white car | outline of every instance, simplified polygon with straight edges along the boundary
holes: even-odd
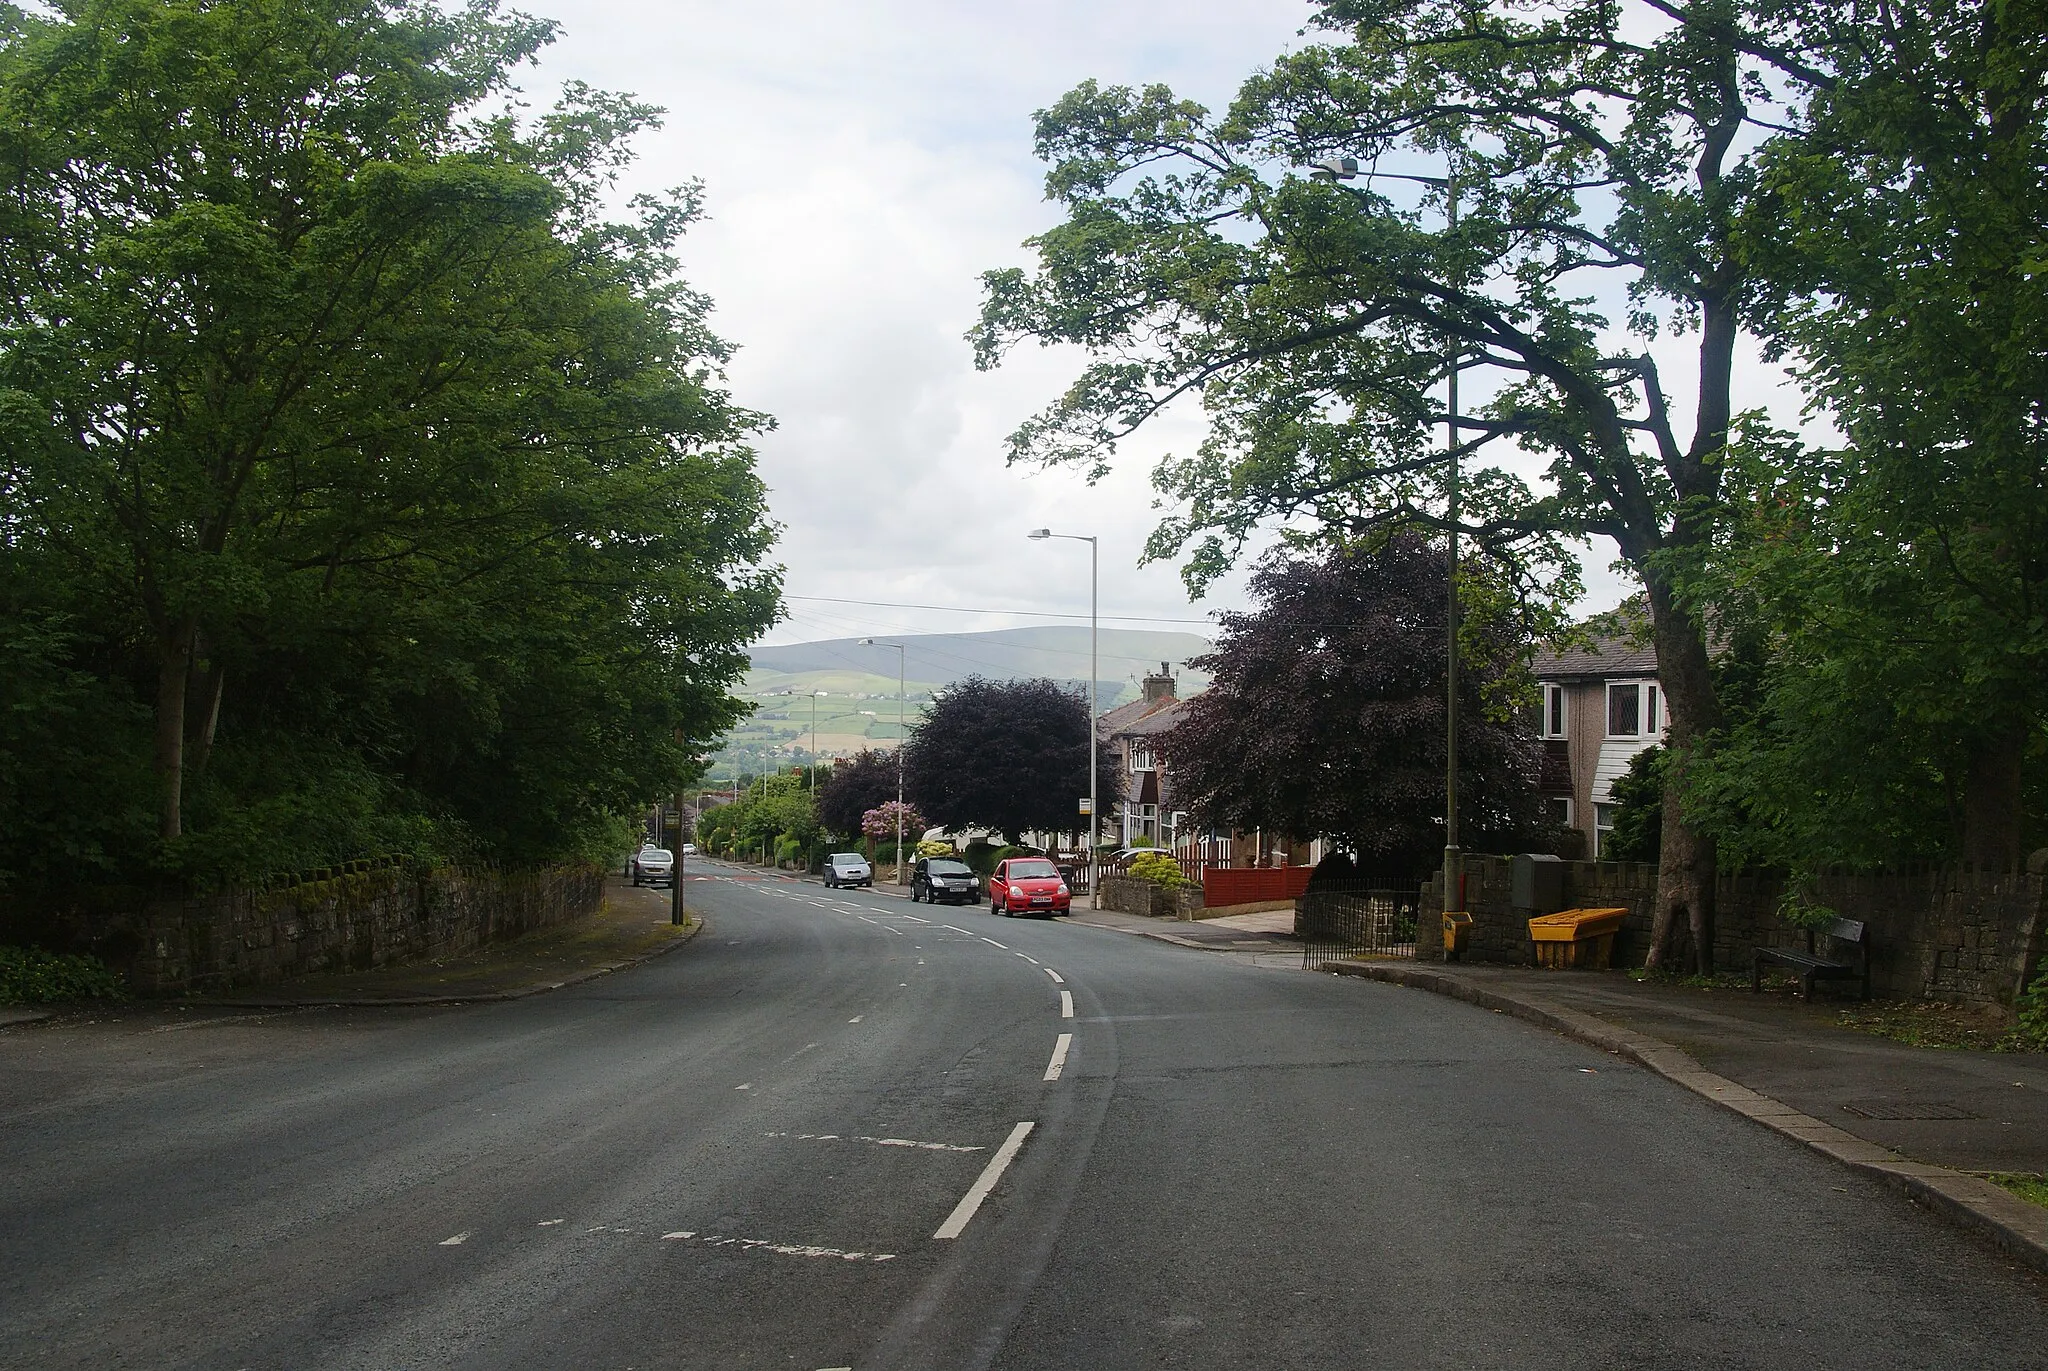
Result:
[[[823,867],[823,880],[826,887],[835,888],[848,885],[859,886],[872,886],[872,869],[866,859],[857,853],[837,853],[828,855]]]
[[[663,886],[672,885],[674,881],[674,856],[666,849],[648,843],[633,856],[631,863],[631,879],[634,886],[648,885]]]

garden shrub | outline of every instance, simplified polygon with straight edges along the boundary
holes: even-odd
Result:
[[[2044,957],[2038,966],[2031,986],[2018,997],[2015,1003],[2016,1019],[2010,1038],[2014,1045],[2024,1050],[2048,1051],[2048,957]]]
[[[0,946],[0,1003],[44,1003],[83,999],[116,999],[124,997],[125,991],[115,974],[94,956],[55,954],[36,949]]]
[[[1144,852],[1132,858],[1127,874],[1169,889],[1176,889],[1190,884],[1177,861],[1170,854],[1163,852]]]

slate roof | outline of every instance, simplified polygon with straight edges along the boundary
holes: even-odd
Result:
[[[1152,737],[1171,729],[1179,722],[1185,711],[1187,701],[1164,701],[1160,707],[1118,730],[1119,736],[1142,737]]]
[[[1539,652],[1534,658],[1533,673],[1539,680],[1549,680],[1656,676],[1657,656],[1653,647],[1630,636],[1612,635],[1596,638],[1590,647],[1578,647],[1562,652]]]
[[[1172,708],[1180,702],[1173,700],[1148,700],[1142,697],[1103,713],[1097,720],[1098,736],[1105,739],[1140,732],[1132,726],[1152,715]]]

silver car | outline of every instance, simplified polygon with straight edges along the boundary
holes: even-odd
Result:
[[[668,886],[674,883],[674,862],[672,854],[668,850],[652,844],[646,844],[633,856],[631,863],[631,879],[634,886],[648,885]]]
[[[872,868],[864,857],[856,853],[838,853],[827,856],[823,870],[823,880],[826,887],[835,888],[846,886],[872,886]]]

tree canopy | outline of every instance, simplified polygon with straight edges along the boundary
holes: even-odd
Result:
[[[1257,610],[1223,615],[1215,651],[1192,664],[1213,674],[1212,686],[1186,702],[1180,720],[1161,739],[1179,803],[1208,825],[1245,831],[1260,827],[1301,840],[1324,838],[1353,851],[1369,869],[1417,876],[1433,866],[1444,845],[1446,586],[1445,548],[1411,533],[1317,559],[1275,558],[1256,571],[1249,585]],[[1535,839],[1543,822],[1536,787],[1540,748],[1517,690],[1526,694],[1525,638],[1509,614],[1476,614],[1462,624],[1459,767],[1461,841],[1481,851],[1512,850]]]
[[[237,879],[374,852],[417,850],[538,861],[616,842],[624,812],[689,780],[698,753],[743,710],[726,692],[778,602],[763,495],[745,440],[767,421],[733,405],[717,384],[725,347],[704,328],[708,302],[678,279],[675,244],[699,211],[695,188],[604,209],[632,136],[658,121],[654,108],[572,84],[555,109],[527,122],[501,111],[511,72],[552,38],[552,27],[475,0],[460,9],[365,0],[78,0],[46,15],[8,9],[0,55],[0,445],[6,450],[0,576],[11,727],[24,731],[0,781],[11,819],[0,866],[9,875],[144,866],[197,879]],[[51,706],[27,726],[14,713],[28,699]]]
[[[823,777],[818,787],[817,806],[819,819],[825,829],[837,837],[850,840],[862,833],[862,817],[877,806],[896,800],[899,787],[898,759],[894,753],[865,748],[852,756],[836,762]]]
[[[1089,794],[1088,769],[1090,717],[1085,697],[1044,678],[1001,682],[973,676],[951,685],[931,706],[904,746],[906,795],[919,811],[947,829],[988,828],[1019,842],[1025,832],[1071,833],[1086,826],[1078,812],[1077,798]],[[1119,771],[1108,747],[1099,748],[1098,792],[1105,812],[1118,794]]]
[[[1455,522],[1489,552],[1524,561],[1533,592],[1571,596],[1560,539],[1609,536],[1644,584],[1671,723],[1652,964],[1673,960],[1688,924],[1695,959],[1710,957],[1717,824],[1681,804],[1726,722],[1704,624],[1721,613],[1707,587],[1753,491],[1729,485],[1731,458],[1769,455],[1783,438],[1733,405],[1740,339],[1804,357],[1813,396],[1865,435],[1878,486],[1925,492],[1884,522],[1935,561],[1956,557],[1946,613],[1974,615],[1973,643],[1988,649],[2030,603],[2031,573],[1969,571],[2028,534],[2039,472],[2023,397],[2039,394],[2031,285],[1979,310],[2039,254],[2040,4],[1887,5],[1805,0],[1670,5],[1658,0],[1579,0],[1533,8],[1507,0],[1323,0],[1309,24],[1315,41],[1251,75],[1221,114],[1167,91],[1082,85],[1039,115],[1036,142],[1064,221],[1033,240],[1035,268],[988,272],[977,356],[987,367],[1024,339],[1081,346],[1092,358],[1063,396],[1012,437],[1012,460],[1106,469],[1122,440],[1183,399],[1205,408],[1209,432],[1197,451],[1162,461],[1154,479],[1171,506],[1147,549],[1206,584],[1261,530],[1295,540]],[[1480,402],[1457,419],[1465,498],[1455,521],[1437,435],[1450,428],[1443,381],[1457,369]],[[1986,701],[2028,672],[1976,653]],[[1943,266],[1963,214],[1976,258],[1953,276]],[[1965,767],[2001,765],[2019,749],[1971,747]],[[1967,502],[1945,501],[1944,476],[1974,474]],[[2015,481],[2007,518],[1970,523]],[[1913,327],[1891,327],[1918,299],[1935,306]],[[2003,442],[1956,443],[1966,421]],[[1908,473],[1929,450],[1961,453]]]

